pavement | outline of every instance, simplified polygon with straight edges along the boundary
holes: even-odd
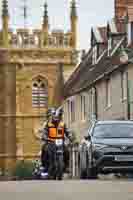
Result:
[[[76,180],[54,181],[34,181],[4,182],[0,182],[0,200],[54,200],[107,200],[133,200],[133,180],[121,180],[117,179],[117,180],[110,179],[104,180],[100,179],[98,180],[89,180],[84,181],[80,180]]]

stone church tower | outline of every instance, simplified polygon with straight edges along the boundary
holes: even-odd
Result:
[[[14,31],[9,27],[10,17],[9,15],[8,0],[2,0],[2,29],[0,32],[0,88],[1,88],[0,105],[0,168],[8,169],[8,167],[13,167],[16,160],[23,159],[34,159],[40,150],[40,142],[38,139],[37,130],[43,122],[45,118],[45,113],[48,107],[53,105],[55,106],[59,106],[63,98],[63,86],[64,82],[69,76],[74,69],[77,61],[77,52],[76,48],[77,38],[77,13],[75,0],[72,0],[71,4],[70,21],[70,31],[64,33],[64,30],[50,30],[50,26],[48,12],[48,6],[45,2],[44,9],[42,29],[35,29],[31,31],[30,27],[25,29],[23,28],[19,28]]]

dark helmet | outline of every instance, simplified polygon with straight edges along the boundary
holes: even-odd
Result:
[[[47,111],[47,116],[48,118],[52,116],[54,113],[55,115],[56,109],[54,108],[49,108]]]
[[[52,120],[57,122],[58,120],[59,122],[59,115],[57,111],[56,110],[55,108],[53,111],[52,109],[51,117],[52,115]]]
[[[60,117],[62,117],[64,112],[63,109],[64,108],[60,108],[58,111],[59,118]]]

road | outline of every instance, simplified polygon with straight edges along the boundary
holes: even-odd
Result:
[[[107,200],[133,200],[133,181],[123,180],[116,180],[118,181],[110,180],[101,180],[93,181],[95,180],[87,181],[81,181],[79,180],[75,181],[71,180],[73,181],[65,180],[67,181],[60,181],[62,182],[56,181],[41,181],[9,182],[1,182],[0,185],[0,200],[54,200]]]

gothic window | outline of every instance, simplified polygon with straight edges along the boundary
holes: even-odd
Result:
[[[34,35],[34,40],[35,46],[38,46],[39,44],[39,40],[38,35]]]
[[[64,46],[66,46],[66,48],[69,44],[68,38],[66,37],[64,37]]]
[[[53,38],[51,37],[49,37],[49,45],[52,46],[53,44]]]
[[[40,107],[46,107],[48,102],[48,94],[47,85],[44,81],[39,78],[37,80],[33,81],[32,90],[32,106],[35,107],[39,108]]]
[[[27,34],[24,34],[23,39],[23,44],[26,48],[29,44],[29,38]]]
[[[62,37],[60,37],[59,40],[59,46],[62,46]]]
[[[17,37],[16,35],[12,35],[11,41],[11,45],[14,47],[17,47],[17,42],[18,44]]]
[[[21,46],[22,46],[23,42],[22,36],[19,34],[18,35],[18,45]]]

